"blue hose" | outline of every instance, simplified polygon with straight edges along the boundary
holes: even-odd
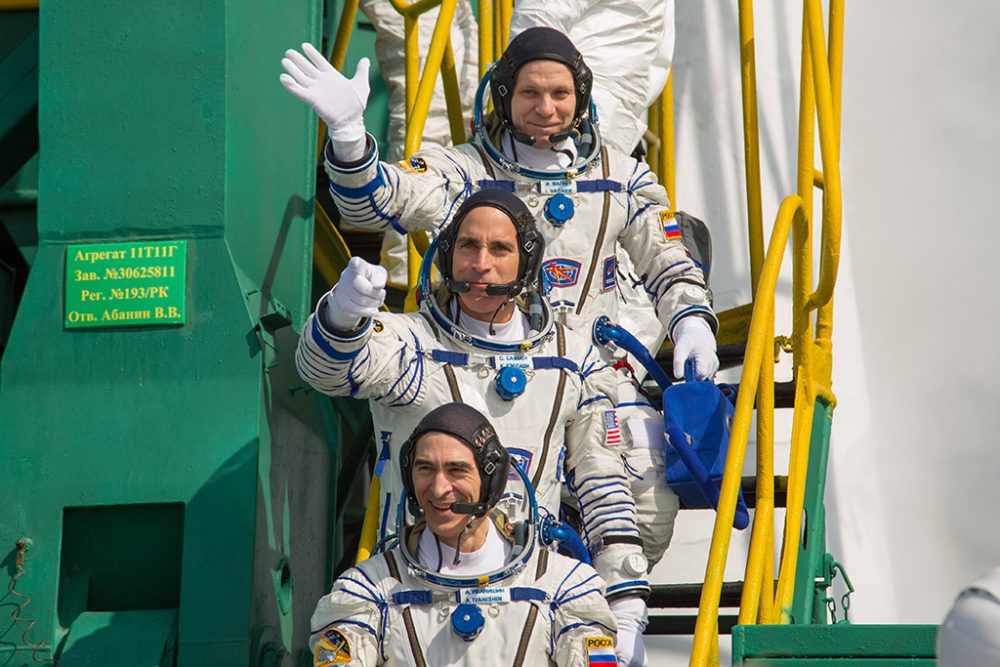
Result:
[[[560,526],[550,521],[544,521],[542,531],[542,541],[547,544],[557,541],[575,558],[583,563],[590,564],[590,555],[580,536],[563,521]]]

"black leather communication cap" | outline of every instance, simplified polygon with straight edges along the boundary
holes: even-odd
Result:
[[[481,491],[476,515],[483,515],[499,501],[505,488],[509,472],[510,456],[506,449],[502,446],[494,428],[487,418],[477,410],[465,404],[455,402],[439,406],[424,416],[400,450],[400,467],[411,510],[418,515],[420,511],[415,501],[413,478],[413,461],[416,445],[420,437],[430,432],[439,432],[452,435],[471,447],[481,478]]]
[[[526,63],[538,60],[551,60],[566,65],[572,73],[576,98],[574,125],[589,114],[593,79],[593,75],[582,56],[567,36],[561,32],[552,28],[540,26],[527,29],[517,35],[491,69],[491,93],[495,109],[503,125],[525,143],[533,144],[533,138],[527,137],[514,128],[511,113],[511,101],[518,71]]]
[[[465,199],[449,223],[441,232],[438,239],[438,247],[434,260],[440,273],[444,277],[452,291],[464,291],[461,284],[454,284],[451,272],[455,243],[461,223],[471,210],[483,206],[488,206],[498,209],[506,214],[516,229],[519,253],[519,260],[517,280],[509,286],[510,296],[515,296],[523,289],[530,289],[538,283],[539,274],[544,252],[544,239],[537,230],[534,217],[523,201],[515,194],[499,188],[482,188]]]

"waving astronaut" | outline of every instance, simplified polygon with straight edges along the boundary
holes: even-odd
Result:
[[[647,166],[603,144],[590,101],[592,76],[581,55],[564,34],[547,27],[533,27],[518,34],[481,83],[475,104],[474,138],[468,145],[424,150],[397,164],[381,163],[373,138],[365,134],[362,116],[369,91],[364,69],[348,80],[303,44],[307,57],[293,50],[287,51],[281,81],[290,93],[309,104],[331,128],[325,154],[331,192],[345,221],[374,229],[440,230],[467,197],[482,187],[502,188],[520,197],[534,216],[547,247],[543,268],[552,289],[551,301],[559,321],[586,335],[599,314],[619,320],[616,249],[619,245],[628,253],[661,323],[674,345],[674,374],[682,378],[686,360],[694,359],[699,380],[711,376],[718,368],[714,331],[718,328],[702,273],[685,251],[665,192]],[[639,524],[650,566],[660,558],[668,545],[679,503],[665,483],[662,425],[652,406],[622,376],[615,422],[621,425],[622,446],[639,512]],[[657,335],[637,335],[649,347]],[[483,112],[490,97],[495,111]]]
[[[397,516],[398,545],[357,565],[338,578],[331,593],[321,598],[312,618],[311,646],[317,667],[333,665],[527,665],[583,666],[613,662],[615,619],[603,595],[604,582],[590,566],[544,547],[545,528],[539,521],[526,477],[525,517],[516,522],[497,507],[511,471],[519,475],[489,420],[471,406],[449,402],[426,414],[403,444],[398,464],[407,491]]]
[[[641,634],[645,624],[646,564],[636,522],[635,506],[616,444],[620,434],[614,415],[618,378],[589,341],[556,321],[542,290],[540,269],[545,243],[521,199],[503,190],[482,189],[464,200],[452,220],[429,249],[421,269],[420,312],[404,314],[379,313],[384,297],[385,270],[355,257],[305,325],[296,356],[299,374],[322,393],[370,399],[376,435],[381,449],[376,471],[381,476],[380,535],[385,536],[404,484],[390,461],[398,460],[402,442],[428,411],[446,401],[464,402],[487,414],[514,458],[526,468],[542,510],[558,516],[563,483],[580,506],[583,536],[595,568],[608,583],[607,592],[628,640],[621,649],[642,657]],[[501,504],[519,521],[516,508],[527,493],[519,480],[512,480]],[[436,295],[430,290],[430,268],[433,261],[443,279]]]

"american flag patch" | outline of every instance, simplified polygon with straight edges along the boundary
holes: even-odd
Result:
[[[616,446],[621,444],[621,436],[617,414],[615,410],[604,411],[604,417],[606,433],[606,444]]]

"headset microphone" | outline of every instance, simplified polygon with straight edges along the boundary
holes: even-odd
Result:
[[[485,291],[488,296],[515,296],[520,290],[522,281],[518,280],[503,284],[496,285],[492,284],[486,286]],[[471,283],[464,281],[457,281],[450,279],[446,279],[447,288],[453,293],[468,293],[471,289]]]
[[[484,516],[487,512],[489,508],[485,503],[475,503],[455,502],[451,504],[449,509],[453,512],[457,514]]]

